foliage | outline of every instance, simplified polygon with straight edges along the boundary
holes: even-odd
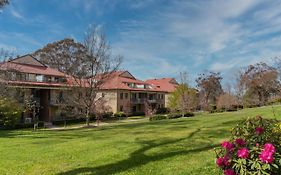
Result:
[[[244,99],[247,105],[254,105],[258,106],[265,105],[273,94],[278,94],[280,85],[278,79],[278,71],[274,68],[266,64],[261,62],[254,65],[250,65],[246,68],[240,73],[239,80],[240,86],[244,87],[245,90]]]
[[[181,113],[183,113],[194,110],[197,108],[198,104],[198,99],[197,92],[195,89],[191,88],[184,84],[180,84],[175,90],[174,93],[173,91],[169,97],[168,105],[171,110],[174,111],[181,111]]]
[[[276,175],[280,174],[281,168],[281,132],[280,121],[273,119],[264,119],[259,116],[253,118],[249,118],[243,121],[236,126],[232,131],[232,137],[230,141],[223,142],[217,153],[217,161],[216,159],[217,166],[224,170],[224,174],[231,173],[234,175],[236,174],[245,175],[257,175],[261,174],[270,175]]]
[[[156,114],[166,114],[170,112],[170,109],[168,108],[162,107],[164,108],[159,108],[156,110]]]
[[[82,65],[82,59],[79,59],[87,56],[87,51],[83,45],[83,44],[74,41],[73,39],[69,38],[65,38],[65,39],[51,43],[48,44],[42,48],[36,51],[33,55],[39,59],[40,61],[49,66],[53,68],[55,68],[67,74],[71,73],[75,70],[77,66]]]
[[[217,102],[217,109],[220,110],[231,111],[235,110],[235,109],[238,104],[238,102],[235,96],[234,96],[229,93],[226,93],[222,94],[218,97]]]
[[[182,116],[182,114],[178,113],[173,113],[166,116],[168,117],[166,118],[171,119],[175,119],[183,117]]]
[[[172,114],[164,115],[160,115],[162,114],[156,115],[155,115],[149,118],[150,121],[158,120],[171,119],[175,119],[183,117],[181,113],[170,113]],[[184,117],[190,117],[194,116],[194,113],[190,112],[185,112],[184,115]]]
[[[184,115],[184,117],[191,117],[195,116],[195,114],[191,112],[186,112]]]
[[[22,107],[16,102],[15,101],[10,99],[5,98],[0,100],[0,128],[14,128],[15,126],[19,121],[21,114],[23,111]]]
[[[206,110],[210,110],[210,106],[216,104],[217,97],[222,94],[223,90],[222,89],[221,83],[222,77],[219,73],[211,72],[206,73],[200,74],[198,78],[196,79],[197,85],[200,91],[200,95],[201,103],[202,107]]]
[[[119,118],[123,118],[127,117],[125,113],[123,112],[118,112],[114,114],[114,117]]]

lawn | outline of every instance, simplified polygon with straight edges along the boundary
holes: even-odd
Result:
[[[237,112],[212,114],[201,113],[191,118],[183,118],[179,119],[150,122],[142,119],[139,121],[123,122],[108,125],[97,128],[62,131],[39,131],[35,132],[28,130],[4,131],[0,131],[0,174],[57,174],[62,175],[73,174],[94,174],[98,175],[109,174],[137,174],[142,175],[150,174],[154,175],[161,174],[208,175],[215,175],[219,173],[214,163],[215,157],[213,150],[223,140],[228,138],[230,129],[240,120],[244,118],[254,116],[259,114],[266,117],[273,117],[272,107],[261,107],[263,108],[245,109]],[[281,120],[281,106],[275,106],[277,118]]]

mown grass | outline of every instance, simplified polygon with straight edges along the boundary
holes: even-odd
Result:
[[[39,131],[35,132],[28,130],[4,131],[0,131],[0,174],[56,174],[61,175],[74,174],[94,174],[98,175],[109,174],[136,174],[143,175],[149,174],[153,175],[162,174],[209,175],[215,175],[220,173],[214,164],[215,156],[213,149],[219,145],[221,141],[228,138],[230,134],[229,131],[239,120],[257,115],[261,115],[269,118],[273,118],[272,107],[262,107],[264,108],[246,109],[236,112],[212,114],[202,113],[198,114],[194,117],[150,122],[147,120],[142,120],[135,122],[126,123],[122,122],[116,124],[94,128],[63,131]],[[276,118],[281,119],[281,106],[275,106]]]

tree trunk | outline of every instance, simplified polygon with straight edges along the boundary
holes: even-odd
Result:
[[[96,122],[97,128],[99,125],[100,121],[100,117],[98,116],[97,115]]]
[[[87,110],[86,113],[86,126],[90,126],[90,121],[89,110]]]

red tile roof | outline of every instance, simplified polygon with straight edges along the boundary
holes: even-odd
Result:
[[[64,77],[65,75],[65,74],[55,69],[47,67],[39,66],[24,64],[10,62],[6,62],[1,65],[1,69],[6,69],[13,70],[24,73],[36,74],[43,75],[47,75],[60,77]]]
[[[144,81],[147,83],[151,84],[156,87],[160,89],[162,91],[169,92],[173,92],[176,88],[178,85],[178,84],[174,78],[163,78],[159,79],[151,79]]]
[[[101,88],[104,89],[119,89],[124,90],[143,91],[162,91],[158,88],[153,86],[150,86],[152,85],[141,80],[139,80],[132,76],[133,77],[128,77],[123,75],[126,74],[131,74],[127,71],[117,71],[112,74],[102,86]],[[141,85],[146,86],[146,88],[142,88],[132,87],[128,86],[129,83],[131,83],[135,85]]]

